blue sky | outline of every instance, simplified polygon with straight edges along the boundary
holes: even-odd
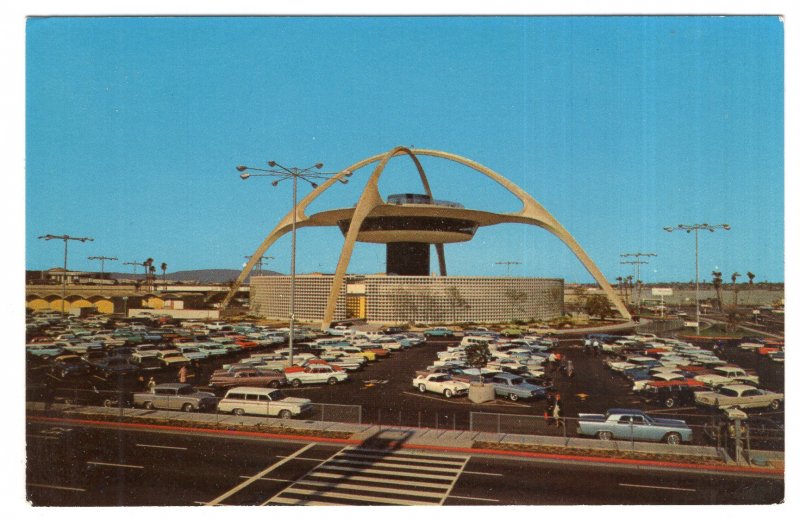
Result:
[[[30,19],[27,29],[26,267],[45,269],[62,264],[62,243],[36,239],[46,233],[94,237],[95,242],[70,245],[70,269],[99,269],[87,256],[118,256],[106,270],[129,270],[119,263],[152,257],[171,271],[204,268],[239,268],[291,206],[291,186],[272,187],[265,179],[238,180],[236,164],[264,166],[269,159],[300,167],[323,161],[331,172],[398,145],[440,149],[476,160],[512,180],[539,201],[570,231],[609,279],[633,273],[630,265],[620,265],[620,254],[639,251],[659,254],[641,269],[643,281],[688,281],[694,277],[694,241],[690,235],[663,232],[664,225],[728,222],[732,231],[701,235],[700,276],[709,280],[711,270],[754,272],[757,280],[781,281],[784,275],[783,24],[775,17],[588,17],[332,18],[142,18]],[[496,261],[521,261],[511,273],[588,282],[591,277],[560,241],[535,226],[510,225],[481,229],[471,243],[448,246],[448,271],[454,275],[503,275],[508,271]],[[435,195],[479,210],[517,210],[516,199],[477,173],[436,159],[423,159]],[[333,271],[343,239],[337,229],[302,229],[298,235],[298,272]],[[336,186],[311,206],[312,211],[354,205],[371,169],[362,169],[347,186]],[[408,159],[399,159],[388,168],[380,187],[383,193],[421,191]],[[382,272],[384,253],[379,245],[359,244],[351,261],[350,272]],[[287,235],[270,250],[268,268],[288,273],[290,239]]]

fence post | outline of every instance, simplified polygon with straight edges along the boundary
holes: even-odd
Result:
[[[358,420],[359,426],[362,422],[362,407],[360,404],[358,407]]]
[[[378,425],[378,429],[380,433],[381,430],[381,410],[382,409],[378,408],[378,421],[377,419]]]
[[[566,447],[567,443],[567,421],[570,419],[565,417],[563,424],[562,430],[563,432],[564,444]]]
[[[435,429],[437,432],[438,434],[438,412],[436,412],[435,415]]]
[[[453,431],[456,431],[456,414],[454,411],[453,416]]]
[[[402,427],[402,410],[399,410],[399,426]]]
[[[321,421],[325,422],[325,409],[326,405],[324,404],[322,404],[321,419]]]
[[[470,411],[469,416],[469,429],[471,433],[473,430],[473,413],[474,412]]]
[[[421,411],[418,411],[418,428],[421,428]]]

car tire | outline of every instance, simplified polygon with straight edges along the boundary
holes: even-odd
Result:
[[[597,433],[597,438],[601,440],[608,441],[613,439],[613,434],[609,431],[601,431]]]
[[[774,411],[778,410],[781,406],[781,402],[778,400],[774,400],[769,404],[769,408]]]
[[[279,382],[276,380],[272,380],[268,385],[268,387],[272,388],[276,388],[279,387]]]
[[[301,386],[302,382],[300,379],[295,379],[291,381],[291,386],[296,388]]]
[[[665,407],[669,408],[673,408],[675,405],[675,400],[672,398],[667,398],[664,403]]]
[[[113,400],[109,399],[105,399],[103,402],[103,407],[110,408],[110,407],[114,407],[114,403]]]
[[[145,402],[144,402],[143,406],[145,409],[152,410],[154,409],[154,406],[152,402],[151,401],[147,401]]]
[[[517,401],[519,397],[516,393],[509,393],[509,395],[508,396],[511,401]]]
[[[330,385],[336,385],[338,381],[335,377],[330,377],[327,382],[329,386]]]
[[[284,409],[279,412],[278,417],[282,419],[291,419],[292,417],[292,413],[288,409]]]
[[[244,410],[240,408],[235,408],[237,409],[233,409],[232,413],[237,416],[242,416],[245,414]]]
[[[443,393],[444,397],[449,399],[453,397],[453,394],[451,390],[449,389],[445,389]]]
[[[421,393],[425,393],[426,392],[426,388],[424,384],[420,384],[418,387],[418,388]]]
[[[680,434],[676,432],[671,432],[667,434],[666,434],[664,438],[665,443],[672,445],[678,445],[681,443],[682,439]]]
[[[189,412],[189,413],[194,411],[194,405],[190,403],[187,403],[183,405],[181,409],[185,412]]]

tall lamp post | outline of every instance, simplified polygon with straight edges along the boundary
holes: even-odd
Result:
[[[114,261],[118,260],[119,259],[115,257],[97,256],[91,256],[93,257],[88,257],[89,260],[97,260],[101,261],[101,280],[104,276],[104,264],[105,260]]]
[[[726,224],[717,224],[711,225],[705,224],[680,224],[676,227],[668,226],[663,229],[668,232],[679,231],[685,231],[688,233],[695,232],[695,266],[696,274],[695,278],[696,290],[696,332],[699,336],[700,330],[699,290],[699,230],[705,230],[713,233],[717,229],[730,230],[730,225]]]
[[[270,256],[263,257],[263,256],[258,259],[258,264],[257,262],[258,267],[257,272],[258,276],[262,274],[263,261],[270,259],[274,259],[274,257]],[[246,254],[245,259],[249,259],[253,256],[247,255]]]
[[[637,259],[630,261],[622,261],[623,264],[631,264],[635,265],[635,276],[638,289],[637,308],[640,313],[641,309],[641,291],[640,268],[640,264],[648,264],[649,262],[639,259],[642,257],[656,257],[658,254],[652,253],[635,252],[637,253],[625,253],[621,254],[621,257],[634,257]]]
[[[93,238],[85,237],[74,237],[67,235],[56,235],[46,234],[48,235],[39,236],[38,239],[43,239],[47,241],[55,239],[59,239],[64,241],[64,261],[62,283],[61,317],[64,318],[65,310],[66,285],[67,273],[68,241],[78,241],[83,242],[95,240]]]
[[[274,161],[269,161],[268,166],[275,169],[264,169],[240,165],[236,167],[242,180],[246,180],[252,177],[270,177],[274,179],[271,183],[273,187],[277,187],[280,182],[291,179],[293,184],[292,213],[291,271],[290,304],[289,364],[293,366],[293,351],[295,320],[296,263],[296,233],[297,189],[298,178],[305,181],[314,189],[319,186],[313,180],[325,180],[339,173],[326,173],[314,171],[322,169],[323,164],[319,163],[307,168],[286,167]],[[348,182],[347,178],[337,179],[344,184]],[[250,173],[246,171],[256,171],[260,173]]]

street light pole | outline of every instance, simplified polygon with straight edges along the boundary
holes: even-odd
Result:
[[[624,253],[619,256],[624,257],[634,257],[637,259],[630,261],[623,261],[620,263],[635,265],[635,270],[636,282],[638,290],[637,305],[637,311],[641,312],[641,291],[640,268],[640,264],[648,264],[649,262],[641,260],[641,257],[656,257],[658,254],[652,253],[635,252],[637,253]]]
[[[730,230],[730,225],[726,224],[719,224],[711,225],[705,224],[681,224],[675,227],[664,227],[664,231],[671,232],[678,230],[686,231],[688,233],[695,232],[695,269],[696,273],[695,277],[696,307],[696,332],[699,336],[700,330],[699,288],[699,230],[705,230],[713,233],[717,229]]]
[[[55,239],[60,239],[64,241],[64,261],[62,281],[61,315],[62,320],[64,318],[65,310],[66,284],[67,276],[68,243],[70,240],[83,242],[95,240],[93,238],[83,237],[74,237],[67,235],[56,235],[46,234],[37,238],[49,241]]]
[[[100,260],[101,262],[101,279],[103,278],[104,272],[104,261],[107,260],[112,261],[116,261],[117,259],[116,257],[96,256],[91,256],[93,257],[88,257],[89,260]]]
[[[263,257],[263,256],[258,259],[258,268],[257,273],[258,275],[262,275],[262,269],[264,260],[270,259],[274,259],[274,257],[270,256]],[[246,254],[245,259],[249,259],[253,256],[247,255]]]
[[[263,169],[240,165],[236,168],[240,173],[242,181],[254,176],[271,177],[276,178],[271,183],[275,188],[282,180],[292,179],[293,187],[292,208],[292,233],[291,256],[290,301],[290,323],[289,346],[289,366],[293,365],[293,353],[295,321],[296,265],[296,222],[297,200],[297,185],[298,179],[302,179],[316,189],[319,185],[311,180],[326,179],[339,173],[325,173],[312,171],[322,169],[323,164],[319,163],[307,168],[302,169],[294,167],[288,168],[281,165],[274,161],[268,161],[269,168],[280,168],[280,170],[274,169]],[[349,183],[346,178],[336,179],[343,184]],[[261,172],[262,173],[247,173],[248,169]]]

